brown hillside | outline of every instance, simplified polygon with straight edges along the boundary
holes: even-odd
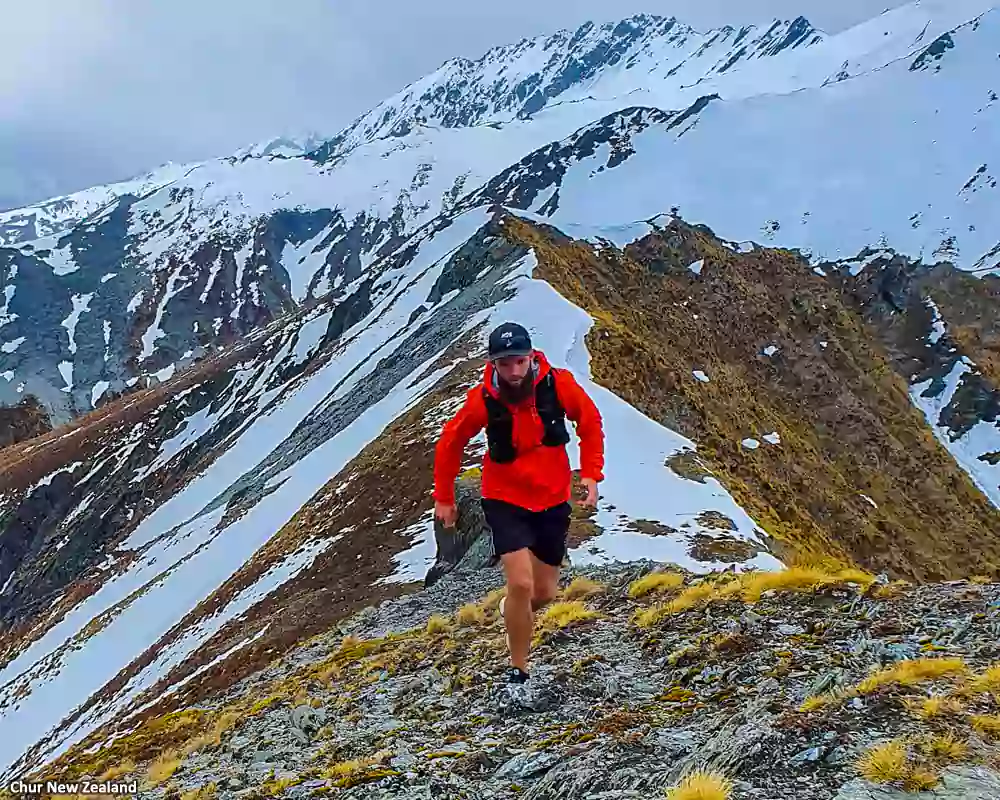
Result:
[[[1000,572],[1000,515],[937,441],[908,397],[906,381],[896,373],[872,330],[841,302],[837,289],[791,252],[769,249],[737,254],[704,229],[676,221],[622,250],[568,239],[555,230],[509,216],[504,227],[513,241],[534,247],[539,263],[537,275],[595,318],[587,341],[595,378],[645,414],[690,436],[731,492],[778,542],[779,556],[789,561],[849,561],[902,578],[925,580]],[[740,444],[746,438],[758,439],[761,447],[750,451]],[[779,445],[767,444],[762,437],[775,431],[780,437]],[[696,381],[693,370],[704,370],[710,382]],[[701,275],[687,268],[702,259]],[[770,345],[780,348],[772,356],[764,354]]]

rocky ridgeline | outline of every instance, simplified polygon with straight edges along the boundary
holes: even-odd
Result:
[[[722,572],[701,578],[646,562],[568,570],[560,598],[541,615],[529,685],[511,688],[501,681],[506,661],[502,623],[496,610],[503,583],[498,569],[451,573],[421,592],[374,607],[293,650],[210,705],[150,720],[94,752],[87,741],[34,777],[83,776],[119,781],[139,777],[149,798],[302,798],[321,795],[352,798],[522,798],[526,800],[610,800],[669,796],[679,800],[887,800],[906,797],[975,800],[1000,797],[1000,585],[970,580],[920,587],[850,571],[835,573],[802,569],[766,574]]]

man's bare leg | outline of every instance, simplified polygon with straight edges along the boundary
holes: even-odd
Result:
[[[503,615],[508,637],[511,665],[527,673],[527,662],[534,621],[533,604],[534,581],[533,568],[534,557],[526,547],[520,550],[502,555],[501,559],[506,579],[507,591],[504,603]]]
[[[533,581],[532,610],[536,613],[555,599],[558,592],[558,583],[560,571],[560,567],[555,567],[540,561],[533,553],[531,553]]]

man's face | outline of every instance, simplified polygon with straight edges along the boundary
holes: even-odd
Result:
[[[498,359],[494,361],[494,365],[500,379],[504,382],[512,386],[520,386],[529,374],[531,368],[532,360],[530,356],[506,356]]]

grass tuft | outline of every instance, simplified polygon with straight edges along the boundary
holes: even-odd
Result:
[[[667,592],[681,587],[684,583],[684,576],[675,572],[652,572],[630,583],[628,591],[629,596],[636,599],[655,593]]]
[[[968,756],[968,745],[949,732],[931,738],[921,746],[922,751],[929,757],[937,760],[951,762],[961,761]]]
[[[689,774],[680,781],[677,786],[669,789],[666,794],[667,800],[730,800],[732,789],[732,784],[730,780],[720,773],[700,770]]]
[[[499,604],[500,600],[506,596],[506,587],[501,587],[491,591],[481,600],[481,606],[488,611],[498,611]]]
[[[434,635],[443,633],[447,633],[450,629],[450,625],[448,619],[440,615],[434,614],[428,620],[424,631],[429,635]]]
[[[929,791],[935,788],[940,782],[940,777],[933,772],[925,768],[920,767],[916,767],[909,771],[902,784],[907,792],[920,792]]]
[[[874,693],[883,688],[898,686],[903,687],[913,686],[931,680],[962,675],[967,672],[967,666],[962,658],[920,658],[900,661],[888,667],[877,670],[858,684],[857,690],[860,694],[867,695]]]
[[[575,623],[596,619],[602,617],[599,613],[589,608],[581,601],[564,601],[550,604],[541,615],[538,621],[538,629],[542,632],[549,632],[563,629]]]
[[[835,704],[841,699],[839,695],[832,692],[811,696],[805,699],[798,709],[800,713],[809,713],[821,710]]]
[[[479,603],[469,603],[462,606],[456,613],[456,623],[461,627],[469,627],[485,625],[488,620],[485,610]]]
[[[976,676],[969,686],[970,690],[975,693],[1000,693],[1000,663],[992,665],[982,673]]]
[[[632,616],[632,623],[638,627],[643,628],[651,627],[657,623],[669,613],[666,608],[666,604],[658,604],[647,608],[637,610]]]
[[[759,572],[749,573],[740,580],[742,598],[748,602],[757,602],[765,591],[790,592],[805,592],[851,584],[858,584],[866,588],[876,581],[875,577],[860,570],[850,568],[834,573],[812,567],[791,567],[777,572]]]
[[[681,613],[709,602],[713,599],[717,591],[716,585],[710,582],[704,582],[687,588],[675,598],[667,603],[665,608],[668,614]]]
[[[1000,715],[976,715],[971,718],[971,723],[973,727],[983,738],[990,739],[1000,739]]]
[[[954,698],[941,696],[935,696],[919,700],[906,699],[904,704],[910,712],[925,720],[930,720],[945,716],[960,714],[964,710],[961,702]]]
[[[907,762],[907,754],[905,745],[900,740],[894,740],[872,747],[861,756],[856,765],[860,774],[868,781],[881,784],[899,781],[907,777],[910,772]]]
[[[581,576],[574,579],[563,591],[563,597],[568,600],[577,600],[584,599],[602,594],[606,591],[606,587],[599,583],[590,579]]]

